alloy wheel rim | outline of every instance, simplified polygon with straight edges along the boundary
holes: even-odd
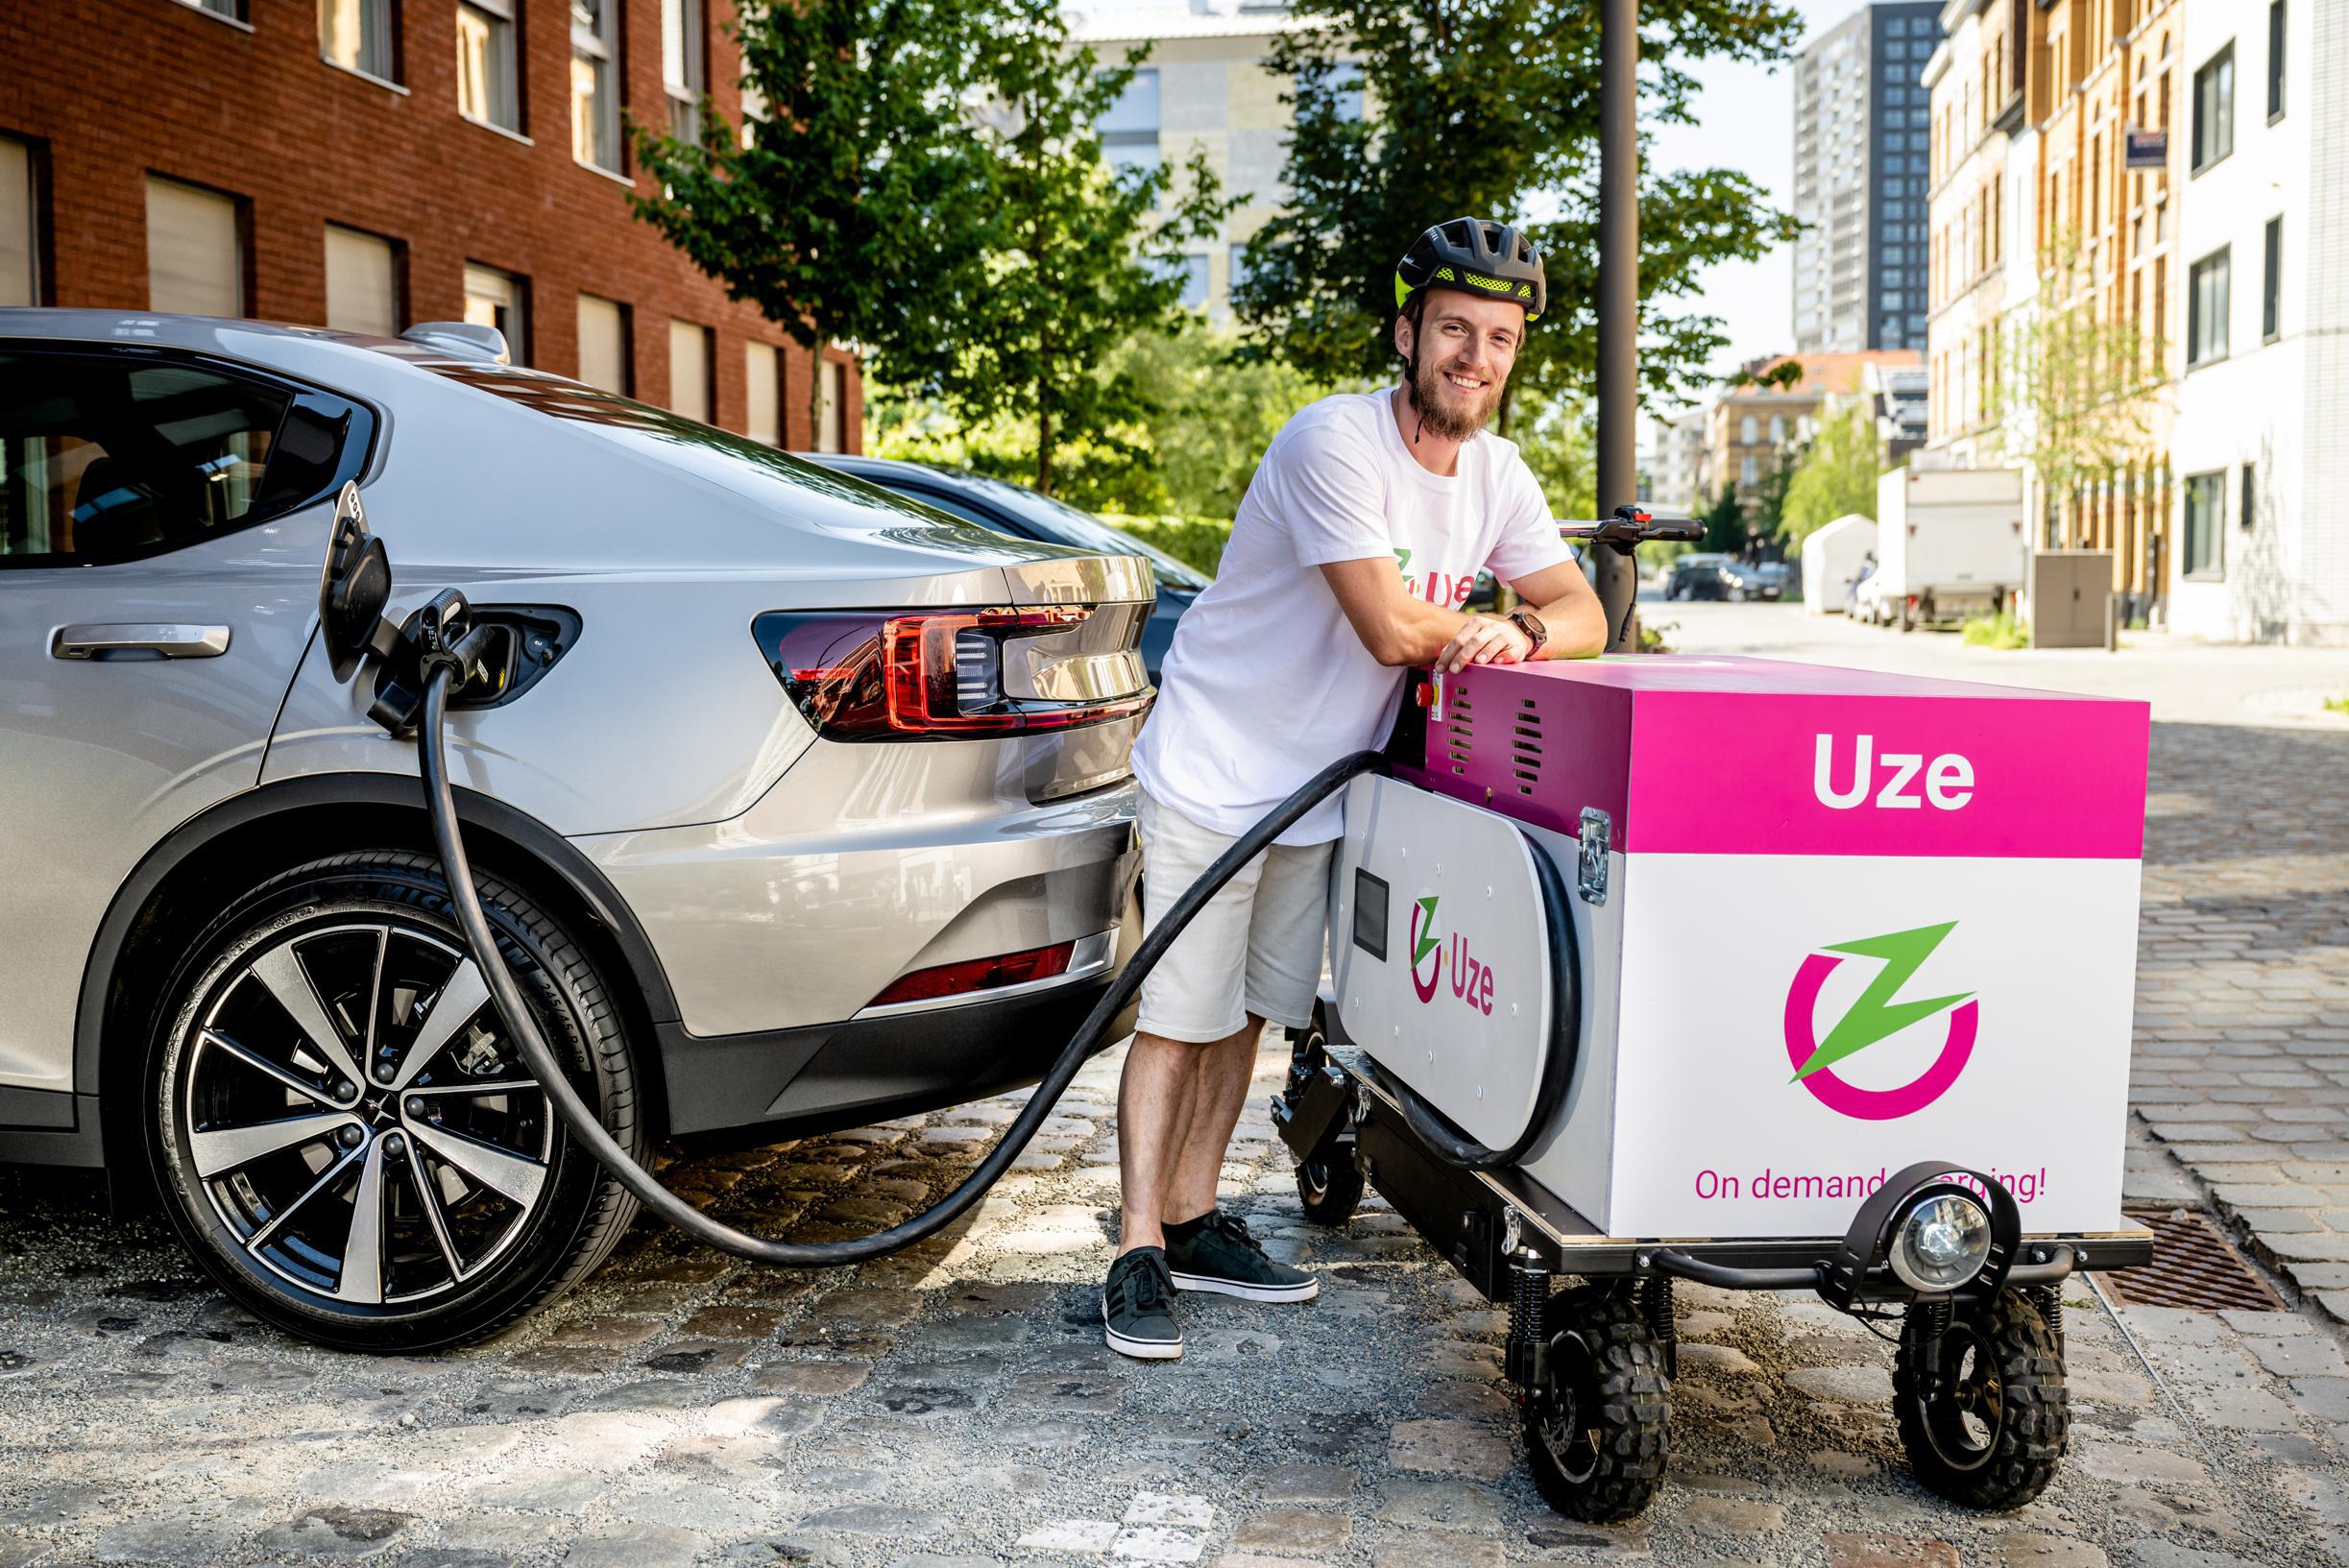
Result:
[[[1547,1347],[1548,1386],[1543,1389],[1535,1430],[1548,1454],[1567,1482],[1585,1484],[1597,1473],[1601,1437],[1590,1418],[1598,1408],[1595,1365],[1588,1346],[1579,1333],[1567,1331],[1553,1336]]]
[[[440,935],[385,918],[295,928],[245,953],[219,985],[182,1047],[177,1093],[186,1184],[197,1188],[247,1259],[305,1297],[340,1310],[406,1309],[476,1282],[515,1246],[545,1201],[557,1128],[543,1092],[509,1043],[473,958]]]
[[[2003,1416],[2003,1392],[1991,1342],[1972,1325],[1956,1321],[1939,1337],[1933,1355],[1933,1376],[1924,1398],[1924,1425],[1937,1456],[1955,1470],[1971,1470],[1985,1464],[1995,1450]]]

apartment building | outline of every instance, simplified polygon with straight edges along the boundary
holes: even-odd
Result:
[[[580,378],[783,446],[855,449],[862,413],[854,359],[835,349],[822,358],[823,415],[809,419],[809,356],[754,308],[734,302],[629,209],[650,188],[632,163],[624,125],[664,124],[690,134],[705,89],[735,99],[739,60],[725,30],[733,0],[43,0],[0,11],[0,302],[242,316],[389,334],[424,320],[466,318],[502,328],[517,361]]]
[[[1712,486],[1707,451],[1708,409],[1700,405],[1670,416],[1655,416],[1650,419],[1648,462],[1643,465],[1649,476],[1649,497],[1656,511],[1666,516],[1691,516],[1707,508],[1718,495],[1718,487]]]
[[[1916,350],[1890,350],[1843,353],[1804,353],[1757,358],[1743,368],[1751,383],[1786,361],[1799,365],[1802,375],[1789,386],[1748,384],[1727,387],[1707,411],[1706,466],[1700,507],[1732,490],[1749,510],[1757,503],[1764,482],[1815,436],[1823,405],[1835,398],[1864,397],[1898,425],[1897,395],[1887,395],[1888,382],[1870,379],[1869,371],[1910,371],[1920,366],[1921,356]]]
[[[1121,99],[1099,123],[1104,153],[1114,165],[1150,167],[1187,161],[1195,150],[1203,152],[1226,193],[1246,193],[1248,199],[1228,216],[1216,238],[1186,254],[1183,302],[1219,320],[1227,316],[1232,284],[1244,273],[1246,242],[1287,204],[1283,174],[1292,110],[1282,99],[1289,83],[1264,65],[1276,36],[1298,26],[1283,0],[1078,0],[1065,9],[1075,36],[1092,46],[1105,62],[1122,62],[1136,48],[1145,51],[1137,74]],[[1342,97],[1341,110],[1360,117],[1363,96],[1358,88]]]
[[[2338,515],[2337,499],[2349,491],[2349,8],[2315,0],[2258,0],[2225,5],[2188,0],[2176,66],[2187,94],[2183,203],[2178,222],[2186,326],[2170,464],[2177,476],[2168,622],[2178,631],[2227,639],[2349,644],[2349,527]]]
[[[1923,348],[1925,337],[1925,239],[1928,136],[1926,94],[1921,76],[1939,34],[1940,0],[1882,0],[1864,7],[1804,48],[1794,63],[1794,212],[1806,226],[1795,245],[1793,268],[1794,330],[1798,353],[1847,352],[1882,349]]]
[[[2038,134],[2025,114],[2031,0],[1951,0],[1940,16],[1944,36],[1924,71],[1931,123],[1926,366],[1929,406],[1925,448],[1938,467],[1998,466],[2000,399],[1993,380],[2004,314],[2027,300],[2035,277],[2029,262]]]

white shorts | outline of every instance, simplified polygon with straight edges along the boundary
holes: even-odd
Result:
[[[1251,1013],[1287,1027],[1301,1027],[1309,1023],[1323,964],[1325,908],[1333,841],[1311,845],[1271,845],[1241,869],[1179,934],[1143,983],[1138,1029],[1177,1041],[1206,1044],[1239,1032]],[[1145,929],[1154,929],[1178,898],[1237,839],[1201,827],[1142,790],[1138,826],[1143,856]]]

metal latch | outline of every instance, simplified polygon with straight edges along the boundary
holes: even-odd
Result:
[[[1598,808],[1585,807],[1580,815],[1578,868],[1578,891],[1584,900],[1593,905],[1605,905],[1608,896],[1609,863],[1611,825],[1608,814]]]

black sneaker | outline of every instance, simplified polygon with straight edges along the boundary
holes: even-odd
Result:
[[[1150,1360],[1178,1359],[1182,1354],[1182,1338],[1173,1313],[1173,1288],[1164,1252],[1157,1247],[1138,1247],[1114,1260],[1104,1288],[1103,1312],[1107,1346],[1130,1358]]]
[[[1165,1227],[1167,1238],[1166,1255],[1174,1285],[1179,1290],[1221,1293],[1253,1301],[1278,1303],[1307,1301],[1319,1294],[1319,1277],[1270,1259],[1242,1218],[1218,1209],[1197,1219]]]

